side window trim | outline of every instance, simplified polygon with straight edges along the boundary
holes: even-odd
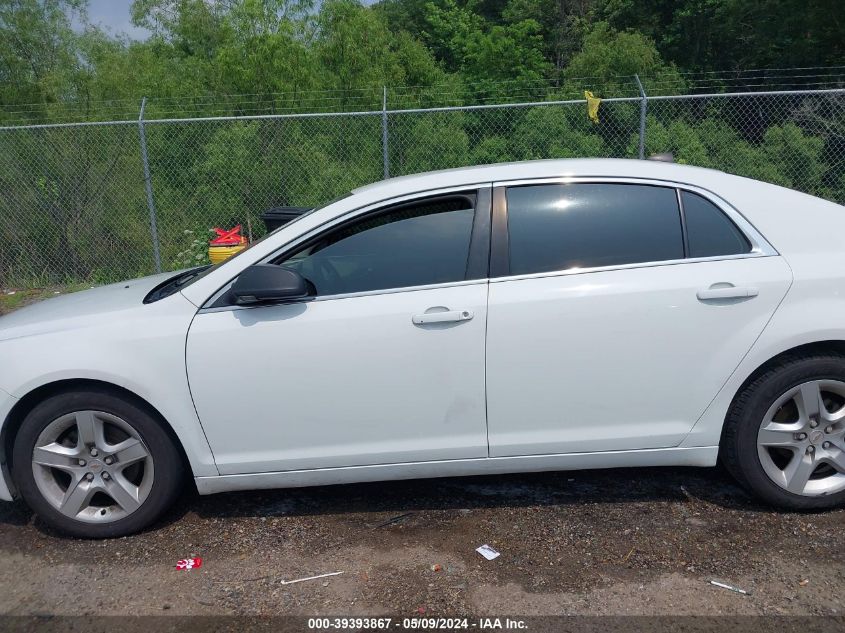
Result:
[[[690,256],[689,240],[686,217],[682,197],[682,190],[676,187],[675,190],[677,203],[680,216],[683,244],[684,259],[688,259]]]
[[[433,202],[439,199],[466,197],[473,208],[473,223],[471,229],[466,265],[463,279],[440,283],[395,287],[320,295],[306,298],[299,301],[317,301],[338,298],[368,296],[460,284],[474,280],[469,276],[480,268],[476,260],[487,258],[486,254],[474,255],[473,248],[485,250],[489,249],[489,230],[486,231],[488,238],[484,240],[485,230],[482,220],[479,227],[479,208],[486,202],[489,225],[489,186],[487,198],[480,195],[482,189],[463,189],[450,192],[424,194],[417,197],[375,207],[349,218],[343,218],[324,230],[312,234],[296,244],[285,248],[268,258],[267,262],[279,265],[286,258],[311,244],[317,243],[326,236],[347,226],[353,225],[373,217],[389,214],[422,202]],[[484,276],[486,279],[487,267],[483,267]]]
[[[494,186],[492,193],[492,232],[490,252],[490,277],[495,278],[510,275],[510,261],[509,238],[507,211],[507,200],[506,196],[507,186]]]
[[[412,207],[417,203],[423,201],[434,201],[440,198],[457,198],[464,197],[471,201],[474,209],[477,204],[477,194],[473,191],[465,190],[452,193],[436,194],[399,202],[378,207],[352,217],[343,218],[338,222],[332,224],[322,230],[316,231],[300,240],[285,246],[267,258],[264,263],[276,264],[282,261],[287,257],[308,246],[321,241],[324,237],[344,228],[370,218],[389,214],[407,207]]]
[[[739,211],[707,190],[689,184],[632,177],[560,177],[558,178],[522,179],[510,181],[498,181],[493,183],[493,234],[491,244],[491,280],[496,282],[517,279],[547,277],[669,265],[761,257],[780,255],[774,248]],[[675,190],[680,216],[683,238],[684,257],[680,259],[663,260],[569,270],[548,271],[515,275],[510,275],[510,259],[508,249],[508,215],[506,191],[509,187],[555,184],[577,184],[581,183],[600,184],[620,184],[651,185]],[[729,255],[690,258],[686,221],[683,211],[682,195],[685,191],[702,197],[711,203],[731,221],[750,243],[752,248],[748,253]]]
[[[293,301],[289,303],[300,303],[417,291],[428,289],[485,283],[489,280],[489,258],[491,234],[491,183],[484,183],[417,192],[399,197],[369,204],[346,214],[320,226],[286,244],[256,263],[264,264],[275,263],[296,252],[310,243],[316,242],[322,237],[347,225],[395,209],[429,199],[465,196],[474,198],[474,214],[465,279],[450,282],[317,296]],[[245,306],[233,305],[222,302],[236,277],[225,284],[206,301],[200,312],[213,312],[229,310],[259,309],[267,306]]]
[[[475,192],[475,208],[468,257],[467,267],[464,281],[487,279],[490,275],[490,255],[492,231],[491,226],[492,187],[478,188]]]

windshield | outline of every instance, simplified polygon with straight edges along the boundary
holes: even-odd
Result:
[[[314,208],[302,214],[251,243],[247,247],[223,261],[213,265],[206,265],[179,272],[152,290],[144,300],[144,303],[152,303],[175,293],[194,283],[219,267],[235,259],[253,247],[281,230],[286,228],[317,211],[351,195],[347,193],[324,204]]]

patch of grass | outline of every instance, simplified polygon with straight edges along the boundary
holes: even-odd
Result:
[[[0,290],[0,316],[8,313],[32,303],[63,294],[66,294],[90,288],[90,284],[70,284],[59,286],[53,286],[42,288],[17,290],[13,289],[4,289]]]

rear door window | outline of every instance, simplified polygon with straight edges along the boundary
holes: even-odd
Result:
[[[680,213],[675,189],[657,186],[619,183],[574,183],[570,184],[547,184],[511,187],[507,191],[510,268],[511,275],[684,259],[684,246]]]

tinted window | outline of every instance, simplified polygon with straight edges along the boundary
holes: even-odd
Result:
[[[728,217],[721,210],[708,200],[696,194],[685,191],[681,193],[686,223],[690,257],[708,257],[746,253],[751,250],[751,246],[747,239]]]
[[[471,201],[463,196],[445,199],[428,200],[394,209],[359,221],[331,233],[288,258],[282,265],[297,271],[315,286],[318,295],[329,295],[459,281],[465,279],[474,213]]]
[[[621,184],[567,184],[514,187],[507,190],[510,263],[510,274],[519,274],[677,259],[684,258],[681,223],[675,190],[661,187]]]

